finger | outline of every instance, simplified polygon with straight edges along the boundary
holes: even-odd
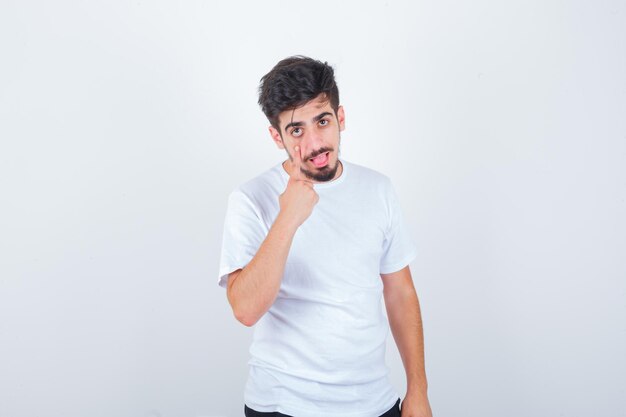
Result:
[[[292,162],[293,166],[292,173],[289,175],[295,180],[303,180],[304,178],[301,171],[302,159],[301,155],[300,148],[299,146],[295,146],[294,149],[294,154],[292,158]]]

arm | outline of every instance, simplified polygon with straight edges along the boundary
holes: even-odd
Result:
[[[232,272],[229,277],[227,291],[227,296],[236,318],[246,326],[252,326],[271,306],[275,300],[279,290],[286,260],[297,228],[288,222],[279,214],[253,259],[242,269]]]
[[[279,197],[280,211],[263,242],[252,259],[243,269],[239,269],[229,275],[227,290],[227,297],[236,318],[246,326],[253,326],[273,304],[279,291],[286,261],[295,233],[300,226],[310,215],[319,198],[311,182],[305,178],[301,171],[302,158],[299,147],[295,146],[294,150],[297,156],[293,159],[294,167],[285,190]]]
[[[427,381],[425,371],[423,332],[419,303],[410,272],[409,265],[401,270],[388,274],[381,274],[384,286],[384,297],[391,330],[402,360],[405,369],[407,381],[407,391],[402,410],[402,416],[432,416],[427,397]],[[405,413],[406,408],[411,410]]]

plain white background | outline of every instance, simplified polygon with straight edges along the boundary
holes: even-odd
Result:
[[[268,137],[267,122],[256,103],[258,79],[283,57],[303,53],[334,65],[347,120],[341,150],[344,159],[376,169],[392,178],[420,255],[411,266],[424,320],[429,395],[435,416],[525,417],[530,416],[626,416],[626,5],[624,1],[416,1],[218,2],[200,1],[27,2],[2,0],[0,16],[0,416],[194,417],[243,415],[243,393],[252,331],[235,321],[217,277],[223,218],[228,193],[236,186],[285,158]],[[404,395],[404,370],[390,333],[387,360],[393,385]]]

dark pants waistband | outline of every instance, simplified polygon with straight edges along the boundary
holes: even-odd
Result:
[[[250,408],[244,404],[244,409],[245,417],[295,417],[288,415],[278,412],[261,412],[254,410]],[[401,401],[399,397],[393,407],[379,417],[401,417],[400,410],[400,403]]]

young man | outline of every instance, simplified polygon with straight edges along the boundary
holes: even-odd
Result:
[[[407,232],[395,192],[388,177],[340,158],[340,133],[345,127],[345,115],[330,65],[297,55],[283,60],[261,79],[259,103],[270,122],[269,133],[278,148],[286,151],[288,159],[241,185],[230,194],[224,228],[222,252],[218,283],[227,290],[227,296],[236,318],[246,326],[256,325],[249,364],[250,371],[244,394],[245,416],[336,417],[431,416],[424,365],[423,336],[419,305],[408,265],[416,257],[416,250]],[[400,398],[388,380],[385,353],[389,323],[406,371],[407,391],[400,410]],[[385,319],[382,309],[383,295],[389,322]]]

